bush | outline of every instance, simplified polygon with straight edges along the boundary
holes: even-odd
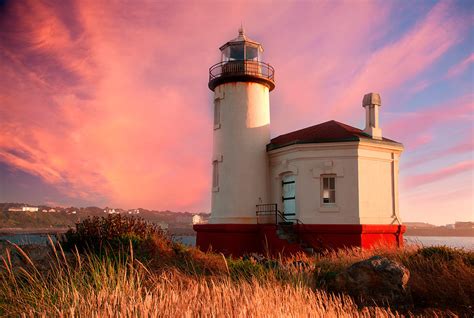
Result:
[[[434,247],[424,247],[402,260],[402,262],[409,270],[411,274],[409,282],[409,286],[412,292],[413,300],[419,305],[427,307],[450,308],[468,308],[474,301],[474,286],[472,283],[474,280],[474,252],[442,246],[436,246]]]
[[[258,263],[251,259],[235,259],[237,260],[228,259],[228,263],[230,274],[233,279],[238,280],[244,279],[245,280],[250,281],[255,278],[256,279],[260,279],[264,278],[269,274],[270,270],[263,265]]]
[[[76,228],[67,231],[62,242],[65,248],[70,250],[76,247],[80,251],[87,251],[99,253],[105,252],[107,248],[114,250],[129,250],[131,244],[135,252],[145,252],[150,245],[155,247],[160,244],[162,248],[171,247],[171,240],[157,225],[147,222],[141,218],[124,216],[117,214],[104,217],[90,217],[76,224]]]
[[[416,255],[420,255],[426,258],[437,259],[441,261],[450,261],[458,259],[469,265],[474,266],[474,253],[460,249],[453,248],[445,246],[433,246],[431,247],[426,247],[420,248]]]

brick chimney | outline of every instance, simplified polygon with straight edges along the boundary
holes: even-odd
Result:
[[[382,131],[379,125],[379,108],[381,105],[381,99],[379,93],[369,93],[364,95],[362,105],[366,110],[366,125],[364,131],[374,139],[382,140]]]

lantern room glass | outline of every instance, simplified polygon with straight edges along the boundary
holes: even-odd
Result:
[[[243,42],[241,43],[231,44],[222,49],[222,62],[235,61],[241,61],[245,60],[252,61],[261,61],[262,57],[261,50],[260,46],[250,44]]]

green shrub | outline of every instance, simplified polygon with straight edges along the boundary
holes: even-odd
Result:
[[[163,245],[171,245],[170,239],[157,225],[147,222],[141,218],[124,216],[117,214],[104,217],[90,217],[76,224],[75,229],[71,229],[67,231],[62,241],[63,245],[66,249],[74,249],[75,246],[80,251],[88,251],[97,253],[101,253],[109,248],[113,250],[129,250],[131,244],[134,251],[139,252],[145,250],[140,247],[156,246],[157,241],[161,241]]]
[[[263,265],[258,263],[251,259],[246,260],[242,259],[228,259],[228,265],[231,277],[236,280],[245,279],[250,281],[254,278],[260,279],[266,277],[270,270]]]

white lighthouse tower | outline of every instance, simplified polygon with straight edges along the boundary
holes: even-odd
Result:
[[[258,203],[267,202],[269,196],[268,173],[268,157],[266,151],[266,145],[270,143],[270,115],[269,92],[274,89],[274,69],[262,61],[263,48],[260,44],[246,37],[242,28],[240,28],[238,37],[220,46],[222,61],[210,67],[209,87],[214,93],[214,115],[213,150],[212,163],[213,167],[212,188],[212,202],[210,224],[256,224],[255,208]]]

